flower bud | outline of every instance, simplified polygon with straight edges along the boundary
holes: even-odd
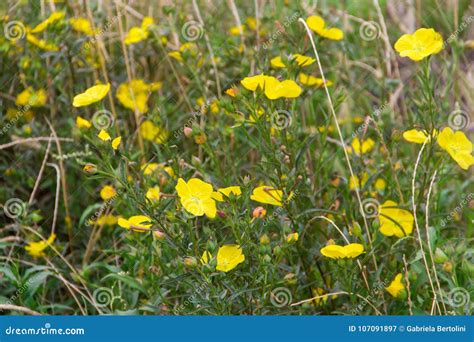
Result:
[[[254,218],[260,218],[265,217],[267,212],[265,208],[261,206],[257,206],[253,211],[252,216]]]

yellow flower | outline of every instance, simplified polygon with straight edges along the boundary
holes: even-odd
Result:
[[[292,61],[296,61],[297,65],[301,67],[308,66],[314,63],[316,60],[310,57],[299,54],[294,54],[289,56],[289,60]],[[271,66],[275,68],[285,68],[287,65],[284,64],[281,57],[277,56],[270,61],[271,62]]]
[[[104,130],[103,129],[99,132],[98,137],[103,141],[107,141],[111,139],[110,135]]]
[[[359,156],[366,153],[371,151],[376,143],[370,138],[369,138],[363,141],[362,144],[358,138],[354,138],[351,144],[352,148],[353,149],[349,150],[350,154],[353,150]]]
[[[204,265],[208,264],[209,262],[212,258],[212,254],[210,252],[206,251],[204,251],[201,257],[200,262]]]
[[[53,12],[48,18],[39,24],[34,28],[31,31],[31,33],[39,33],[43,31],[50,25],[64,18],[65,14],[64,12]]]
[[[114,138],[111,143],[112,148],[115,150],[117,150],[121,142],[121,136]]]
[[[131,229],[140,232],[144,232],[151,229],[153,225],[150,218],[146,216],[142,215],[136,215],[138,216],[133,216],[128,219],[120,218],[118,220],[118,224],[119,226],[127,229]]]
[[[169,56],[175,59],[180,62],[184,62],[184,61],[180,52],[181,51],[171,51],[173,52],[169,52],[168,55]]]
[[[363,245],[356,243],[353,243],[343,246],[332,244],[328,245],[320,249],[321,254],[329,258],[335,259],[354,258],[364,253],[364,249]]]
[[[116,196],[117,193],[114,187],[107,185],[100,190],[100,195],[102,199],[106,201],[109,200],[115,196]]]
[[[160,198],[160,190],[159,186],[156,186],[149,188],[146,193],[146,198],[153,202],[155,202],[159,200]]]
[[[378,216],[380,223],[380,227],[379,229],[382,234],[386,236],[395,236],[399,238],[407,236],[411,234],[413,230],[414,218],[411,212],[403,209],[397,208],[395,207],[399,205],[395,202],[390,200],[388,200],[379,207],[378,212]]]
[[[386,183],[384,179],[378,178],[375,182],[375,186],[376,190],[381,191],[383,191],[386,187]]]
[[[165,129],[155,125],[152,121],[146,120],[140,125],[140,133],[143,139],[155,142],[155,143],[160,144],[164,143],[167,139],[169,135],[169,132]]]
[[[44,106],[46,103],[46,91],[42,89],[35,90],[34,91],[32,87],[27,87],[24,91],[17,95],[15,103],[19,106],[26,106],[37,107]]]
[[[149,35],[149,28],[154,22],[153,23],[153,18],[149,17],[145,17],[142,22],[141,27],[132,27],[127,34],[124,40],[125,45],[129,45],[137,43],[147,39]]]
[[[235,88],[230,88],[226,90],[225,93],[230,96],[233,97],[235,97],[237,94],[237,89]]]
[[[242,252],[240,245],[225,245],[220,247],[217,254],[217,265],[216,270],[224,272],[228,272],[233,269],[239,264],[245,261],[245,257]]]
[[[308,27],[322,37],[333,40],[342,40],[344,36],[343,31],[337,28],[327,28],[324,19],[319,16],[309,16],[306,20]]]
[[[283,97],[286,98],[296,98],[301,94],[302,90],[294,81],[288,80],[280,81],[274,77],[270,76],[265,76],[264,74],[260,74],[255,76],[247,77],[242,80],[241,83],[245,88],[252,91],[256,91],[258,89],[262,89],[268,99],[273,100]]]
[[[262,203],[269,204],[277,206],[282,206],[282,203],[283,191],[272,188],[274,187],[267,186],[263,185],[265,186],[261,186],[254,189],[250,198],[255,201]]]
[[[38,242],[30,242],[26,247],[25,245],[25,250],[32,256],[36,258],[41,257],[45,255],[44,250],[53,243],[56,237],[56,236],[53,232],[47,240],[43,240]]]
[[[299,237],[299,235],[296,231],[295,233],[288,234],[286,238],[286,241],[289,243],[298,241]]]
[[[138,110],[139,113],[145,113],[149,110],[147,104],[148,98],[151,92],[160,88],[162,83],[156,83],[148,84],[140,79],[136,79],[129,82],[122,83],[117,90],[116,96],[120,103],[125,107],[132,110]]]
[[[300,73],[299,75],[299,79],[300,83],[307,86],[312,86],[321,87],[325,84],[324,83],[322,78],[318,78],[311,75],[303,74],[305,73]],[[326,80],[326,86],[329,87],[333,85],[333,82],[329,80]]]
[[[415,143],[419,144],[423,144],[428,138],[428,141],[435,137],[438,133],[439,132],[435,129],[431,135],[430,135],[425,131],[418,130],[414,129],[406,131],[403,133],[403,137],[406,141]]]
[[[117,224],[119,217],[115,216],[111,214],[106,214],[108,215],[103,215],[99,217],[96,221],[97,224],[101,226],[105,225],[112,226],[116,224]]]
[[[76,124],[77,128],[81,129],[84,128],[88,129],[89,128],[92,126],[91,122],[85,119],[80,116],[77,116],[76,119]]]
[[[54,44],[48,42],[42,39],[39,39],[33,35],[27,32],[26,37],[27,41],[32,44],[46,51],[59,51],[59,47],[58,47]]]
[[[443,39],[441,35],[433,29],[421,28],[412,34],[405,34],[399,38],[395,44],[395,50],[399,53],[401,57],[408,57],[414,61],[419,61],[430,55],[439,53],[443,48]]]
[[[350,177],[349,186],[350,190],[355,190],[356,186],[359,189],[363,188],[365,185],[369,177],[368,173],[367,172],[363,172],[360,180],[359,177],[355,175]]]
[[[224,201],[224,199],[223,195],[228,198],[232,194],[236,196],[240,196],[241,194],[241,188],[238,186],[230,186],[232,187],[220,188],[216,191],[218,192],[214,192],[212,196],[214,199],[220,202]]]
[[[69,19],[69,22],[72,27],[75,31],[83,33],[89,36],[93,36],[94,35],[94,31],[90,22],[87,18],[79,17],[77,18],[73,18]]]
[[[438,136],[437,141],[440,147],[449,153],[449,154],[458,164],[462,169],[467,170],[470,166],[474,164],[474,158],[472,155],[473,145],[462,131],[458,131],[454,132],[450,127],[445,127]]]
[[[106,96],[110,89],[110,83],[106,84],[100,84],[89,88],[84,92],[75,96],[73,100],[73,107],[79,107],[86,106],[101,100]]]
[[[388,287],[386,287],[387,292],[391,295],[396,298],[398,297],[402,297],[405,291],[405,287],[402,282],[402,273],[398,273]]]
[[[212,197],[213,193],[212,185],[202,181],[202,180],[195,178],[190,179],[187,183],[180,177],[175,188],[177,191],[181,203],[186,211],[196,216],[201,216],[205,215],[210,218],[215,218],[217,209],[215,201]]]
[[[235,36],[239,36],[241,31],[244,32],[245,32],[246,27],[245,25],[241,25],[239,26],[234,26],[229,29],[229,34]]]
[[[141,170],[143,171],[144,175],[149,175],[153,173],[154,171],[158,169],[159,165],[158,163],[149,163],[141,166]]]

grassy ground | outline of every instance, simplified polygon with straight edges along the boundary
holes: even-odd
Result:
[[[462,167],[460,159],[470,160],[469,144],[462,138],[449,140],[451,155],[439,137],[446,127],[472,139],[472,110],[474,106],[474,9],[465,1],[354,1],[182,1],[178,3],[144,1],[34,1],[3,2],[0,6],[0,130],[0,250],[0,308],[4,314],[124,314],[209,315],[251,314],[292,315],[332,314],[343,315],[468,314],[472,312],[474,199],[471,167]],[[400,56],[393,46],[401,36],[423,27],[432,28],[443,36],[442,50],[419,61]],[[307,32],[304,21],[315,14],[324,19],[327,27]],[[111,88],[86,99],[74,97],[97,84],[109,84]],[[278,81],[268,77],[253,89],[247,77],[262,74],[293,82],[277,85]],[[432,138],[412,143],[403,133],[416,128]],[[301,72],[321,79],[310,87],[299,77]],[[307,64],[292,60],[294,54],[309,56]],[[342,40],[327,31],[328,27],[342,30]],[[283,67],[270,62],[281,55]],[[236,185],[231,194],[217,190]]]

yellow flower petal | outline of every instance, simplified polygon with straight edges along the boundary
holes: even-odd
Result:
[[[245,256],[243,255],[241,247],[238,245],[225,245],[220,247],[217,254],[217,263],[216,270],[224,272],[228,272],[235,268],[241,263],[245,261]]]
[[[73,107],[79,107],[86,106],[99,101],[103,99],[107,94],[110,88],[110,83],[104,85],[104,84],[97,85],[87,89],[84,93],[79,94],[74,97],[73,102]]]
[[[101,130],[98,135],[99,138],[103,141],[107,141],[111,139],[110,135],[104,130]]]
[[[114,150],[117,150],[121,142],[121,136],[118,137],[113,139],[111,145]]]

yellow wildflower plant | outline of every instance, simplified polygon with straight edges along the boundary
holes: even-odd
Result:
[[[121,218],[118,219],[118,225],[123,228],[130,229],[139,232],[145,232],[149,230],[153,227],[152,221],[148,216],[142,215],[138,215],[134,216],[131,216],[131,217],[127,219]]]
[[[46,40],[40,39],[39,39],[35,36],[33,34],[27,33],[26,36],[26,40],[33,45],[43,50],[52,52],[59,51],[59,47],[52,43],[47,42]]]
[[[111,199],[111,198],[115,197],[117,193],[114,187],[110,186],[111,185],[107,185],[103,187],[102,188],[100,191],[100,195],[102,199],[106,201]]]
[[[114,138],[111,143],[112,148],[115,150],[117,150],[121,142],[122,138],[121,136]]]
[[[278,190],[270,186],[263,185],[254,189],[250,198],[255,201],[261,203],[268,204],[276,206],[282,206],[283,190]]]
[[[288,243],[297,242],[299,238],[299,233],[295,232],[296,233],[291,233],[286,236],[286,240]]]
[[[205,215],[210,218],[215,218],[217,210],[215,201],[213,197],[213,190],[212,185],[196,178],[192,178],[187,182],[180,177],[175,188],[180,199],[182,205],[186,211],[195,216],[201,216]]]
[[[238,36],[242,33],[240,32],[244,33],[246,29],[246,27],[245,25],[241,25],[239,26],[235,26],[231,27],[228,31],[230,35],[234,36]]]
[[[106,96],[110,89],[110,84],[108,83],[106,84],[101,84],[90,87],[86,91],[75,96],[73,100],[73,106],[78,107],[87,106],[102,100]]]
[[[355,177],[350,176],[349,183],[349,189],[351,190],[355,190],[356,188],[361,189],[365,186],[366,183],[369,178],[369,176],[367,172],[363,172],[360,178],[356,175],[353,176]]]
[[[134,80],[120,84],[117,90],[116,96],[119,101],[124,107],[132,110],[136,110],[140,113],[146,113],[149,109],[147,104],[148,98],[152,91],[157,90],[161,88],[161,83],[157,82],[155,83],[147,84],[144,80],[138,79],[134,79]]]
[[[404,284],[403,285],[402,280],[403,276],[402,273],[398,273],[388,287],[385,288],[386,290],[392,297],[397,298],[401,298],[405,297],[406,291]]]
[[[65,17],[65,13],[63,12],[55,11],[57,12],[52,12],[50,16],[31,30],[31,33],[38,33],[42,32],[53,23],[57,22]]]
[[[241,263],[245,261],[245,257],[240,246],[238,245],[225,245],[220,247],[217,254],[217,263],[216,270],[224,272],[228,272],[235,268]]]
[[[386,186],[386,181],[384,179],[380,178],[376,179],[376,180],[374,185],[376,190],[381,191],[385,190]]]
[[[43,240],[38,242],[29,242],[27,246],[25,246],[25,250],[33,257],[36,258],[41,257],[45,255],[44,250],[53,243],[56,237],[54,233],[49,236],[47,240]]]
[[[168,139],[169,133],[167,130],[156,125],[151,121],[147,120],[145,120],[140,126],[140,135],[141,135],[143,139],[155,142],[155,143],[160,144],[164,143]]]
[[[471,142],[462,131],[458,131],[454,132],[450,127],[445,127],[438,136],[437,141],[439,146],[447,152],[462,169],[466,170],[474,164],[474,157],[472,154],[473,149],[473,145]]]
[[[117,224],[119,217],[116,216],[111,214],[105,214],[107,215],[103,215],[98,218],[97,219],[95,223],[96,223],[100,226],[105,226],[103,225],[112,226],[116,224]]]
[[[207,251],[204,251],[200,259],[201,264],[205,265],[209,263],[213,257],[211,253]]]
[[[319,16],[311,16],[306,19],[306,22],[309,28],[320,36],[327,39],[334,40],[338,41],[343,39],[344,35],[343,31],[338,28],[327,28],[325,22],[323,18]]]
[[[76,119],[76,127],[80,129],[87,129],[92,127],[92,123],[88,120],[81,117],[82,116],[77,116]]]
[[[406,131],[403,133],[403,137],[406,141],[411,142],[418,144],[423,144],[426,140],[430,141],[430,140],[438,135],[438,130],[434,130],[432,134],[430,136],[426,131],[422,130],[413,129],[411,130]]]
[[[101,141],[106,141],[111,140],[111,138],[109,134],[104,130],[102,129],[99,133],[98,135],[99,139],[103,140]]]
[[[135,44],[147,39],[149,36],[149,30],[150,26],[154,24],[154,22],[153,18],[149,17],[144,17],[144,19],[143,19],[140,27],[132,27],[127,34],[123,42],[127,45]]]
[[[220,202],[224,201],[224,195],[227,199],[231,194],[235,196],[240,196],[242,192],[241,193],[241,188],[238,186],[231,186],[229,187],[224,188],[220,188],[217,190],[218,191],[213,193],[212,197],[216,200]]]
[[[373,150],[375,143],[371,138],[367,138],[361,142],[357,137],[352,140],[351,147],[353,147],[347,151],[350,153],[354,152],[356,155],[360,156]]]
[[[321,254],[326,257],[334,259],[338,259],[355,258],[364,253],[364,248],[362,244],[352,243],[347,245],[343,246],[332,244],[326,246],[320,249]]]
[[[308,66],[314,63],[316,60],[313,58],[299,54],[293,54],[289,56],[288,60],[291,61],[295,61],[298,66],[303,67]],[[284,68],[288,66],[283,63],[281,56],[278,56],[273,58],[270,62],[272,67],[275,68]]]
[[[258,89],[260,89],[264,91],[266,97],[271,100],[275,100],[281,98],[296,98],[302,93],[302,89],[292,80],[288,80],[280,81],[276,78],[271,76],[267,76],[263,74],[247,77],[242,80],[241,83],[245,88],[254,92]]]
[[[315,87],[321,87],[325,84],[322,78],[320,78],[302,73],[299,74],[299,79],[300,83],[306,86],[310,87],[314,86]],[[329,80],[326,80],[326,86],[329,87],[333,85],[333,82]]]
[[[407,236],[411,234],[413,230],[414,218],[413,214],[410,211],[396,207],[399,205],[395,202],[390,200],[386,200],[383,204],[379,206],[378,213],[378,218],[380,222],[380,227],[379,229],[382,234],[386,236],[395,236],[399,238]]]
[[[87,18],[81,17],[77,17],[79,18],[73,18],[69,19],[69,23],[73,29],[74,30],[78,32],[86,34],[88,36],[92,36],[95,34],[91,24],[90,22]]]
[[[412,34],[405,34],[398,39],[394,46],[396,51],[400,54],[401,57],[407,57],[414,61],[419,61],[433,54],[439,53],[443,48],[443,39],[441,35],[432,28],[420,28]]]
[[[156,202],[159,201],[160,197],[160,188],[159,186],[156,186],[149,188],[146,193],[146,198],[152,202]]]
[[[45,105],[47,99],[46,95],[46,91],[43,89],[34,90],[32,87],[29,87],[17,95],[15,102],[16,106],[23,106],[40,107]]]

